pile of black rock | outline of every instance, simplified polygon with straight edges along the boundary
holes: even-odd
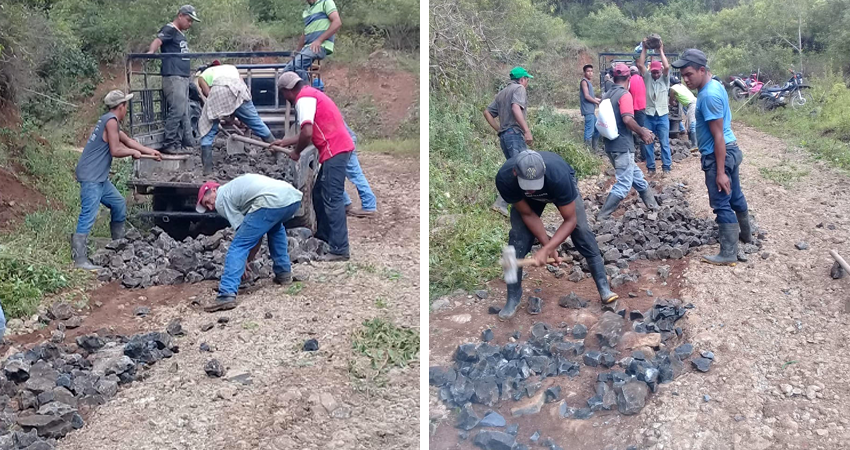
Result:
[[[482,417],[473,409],[472,403],[492,407],[503,401],[521,402],[510,410],[513,417],[535,414],[541,411],[544,404],[557,402],[558,414],[563,419],[587,419],[600,411],[617,411],[625,415],[637,414],[645,405],[650,392],[657,392],[659,385],[669,383],[684,371],[686,361],[694,352],[692,344],[681,344],[672,351],[663,343],[682,336],[682,330],[674,325],[693,305],[682,305],[681,300],[658,300],[648,312],[634,311],[605,312],[590,330],[580,323],[570,327],[565,322],[555,329],[544,323],[536,323],[531,330],[531,336],[524,342],[519,341],[520,332],[512,334],[516,341],[500,346],[489,342],[461,344],[457,349],[453,366],[435,366],[429,368],[429,383],[440,388],[439,398],[449,406],[460,408],[456,426],[464,439],[476,427],[498,428],[507,426],[506,431],[483,430],[475,438],[475,444],[487,449],[523,449],[525,445],[516,443],[517,427],[507,425],[505,418],[495,411],[489,411]],[[554,384],[543,390],[543,380],[550,377],[577,377],[581,370],[592,370],[596,375],[594,394],[584,402],[570,405],[561,395],[561,386]],[[710,352],[703,352],[701,357],[692,359],[691,363],[695,370],[707,372],[715,356]],[[622,355],[617,349],[620,343],[623,348],[641,348]],[[598,346],[599,350],[586,349],[584,340],[590,337],[589,345]],[[493,333],[484,332],[485,340],[489,341]],[[532,442],[537,442],[539,432],[531,436]],[[550,441],[549,448],[561,448]]]
[[[694,217],[685,198],[689,187],[682,184],[666,185],[661,193],[656,195],[659,205],[657,210],[649,210],[636,195],[623,200],[619,206],[626,211],[621,215],[613,216],[606,220],[592,223],[591,227],[594,233],[614,288],[626,282],[635,281],[636,274],[620,273],[627,269],[630,261],[641,260],[681,259],[699,247],[717,243],[717,226],[712,219]],[[561,247],[560,252],[565,261],[574,264],[573,270],[566,270],[571,281],[580,281],[588,270],[587,264],[568,239]],[[747,255],[757,253],[761,247],[764,234],[759,232],[757,224],[751,216],[750,221],[753,237],[752,243],[739,243],[739,261],[748,261]],[[607,192],[598,193],[595,204],[585,200],[586,210],[595,211],[604,202]]]
[[[84,418],[92,408],[105,403],[117,394],[119,387],[145,377],[144,368],[164,358],[169,358],[180,350],[169,333],[152,332],[131,336],[99,336],[95,334],[77,337],[75,345],[66,346],[54,343],[45,343],[13,355],[3,362],[0,378],[0,449],[51,450],[56,444],[56,440],[84,426]]]
[[[149,234],[144,235],[135,229],[129,231],[124,239],[114,240],[92,255],[91,261],[103,267],[98,273],[98,280],[107,281],[120,280],[123,286],[130,288],[144,288],[154,285],[170,285],[220,279],[227,249],[235,232],[229,228],[223,229],[210,236],[200,235],[196,238],[189,237],[178,242],[158,227],[154,227]],[[308,228],[287,229],[288,252],[293,263],[310,262],[328,251],[328,244],[314,237]],[[265,240],[255,260],[251,265],[251,273],[255,279],[262,277],[270,277],[272,273],[272,264]]]
[[[186,163],[189,170],[173,171],[151,171],[149,177],[163,181],[194,183],[201,183],[207,180],[214,180],[223,183],[247,173],[261,174],[276,179],[289,180],[293,179],[294,165],[287,155],[276,154],[247,145],[244,153],[228,154],[224,146],[217,145],[213,153],[213,172],[209,175],[202,175],[202,165],[199,154],[192,154]]]
[[[699,152],[691,152],[691,146],[689,140],[685,139],[674,139],[669,139],[672,161],[677,163],[694,156],[699,156]],[[660,161],[661,159],[660,144],[656,143],[654,153],[656,161]],[[640,155],[640,148],[638,148],[636,152],[636,162],[644,161]]]

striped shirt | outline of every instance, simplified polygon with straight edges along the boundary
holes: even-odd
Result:
[[[306,8],[302,14],[305,25],[305,47],[318,39],[323,33],[329,29],[331,23],[330,15],[338,10],[333,0],[318,0]],[[322,46],[328,55],[333,54],[335,35],[322,42]]]

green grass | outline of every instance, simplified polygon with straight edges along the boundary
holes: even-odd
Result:
[[[499,276],[498,260],[502,246],[507,244],[509,224],[505,218],[490,210],[496,194],[494,175],[505,161],[496,136],[485,122],[480,112],[488,100],[482,99],[475,106],[467,100],[445,99],[432,95],[430,118],[429,198],[430,266],[429,295],[431,300],[459,289],[468,290],[479,288],[486,282]],[[579,177],[598,173],[602,160],[583,148],[579,128],[569,117],[555,113],[551,107],[544,107],[532,112],[529,117],[534,137],[533,149],[556,152],[574,167]]]
[[[367,141],[358,147],[358,151],[373,153],[378,153],[402,156],[407,157],[418,157],[420,142],[418,138],[396,140],[392,139],[375,139]]]
[[[759,172],[762,177],[781,185],[787,189],[791,188],[793,184],[799,181],[810,173],[810,170],[797,167],[796,165],[790,164],[784,164],[771,168],[763,167],[759,167]]]
[[[299,294],[303,289],[303,283],[299,282],[295,282],[286,289],[286,294],[293,296]]]
[[[850,102],[850,93],[840,79],[834,76],[829,75],[824,78],[812,80],[812,92],[816,105],[798,109],[794,109],[789,106],[771,111],[763,111],[753,105],[747,105],[736,112],[738,105],[732,104],[735,119],[769,134],[785,139],[809,152],[813,157],[841,170],[850,170]],[[773,176],[780,179],[786,178],[780,174],[769,174],[765,177]]]
[[[352,346],[354,350],[370,359],[372,368],[380,373],[393,366],[405,367],[419,359],[420,339],[420,333],[416,330],[397,326],[383,318],[375,318],[363,322],[362,326],[353,333],[352,340]]]

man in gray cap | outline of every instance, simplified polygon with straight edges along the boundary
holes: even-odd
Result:
[[[161,68],[162,88],[167,111],[165,123],[165,137],[162,148],[163,153],[179,153],[181,147],[194,147],[195,143],[189,112],[190,59],[175,56],[162,58]],[[185,5],[179,8],[177,16],[173,21],[162,27],[150,45],[147,53],[152,54],[159,50],[164,54],[189,53],[188,43],[184,33],[191,27],[193,22],[200,22],[195,8],[190,5]]]
[[[545,265],[549,256],[559,262],[558,249],[569,236],[578,251],[586,260],[603,303],[611,303],[619,297],[611,291],[600,252],[595,237],[588,224],[583,201],[578,188],[574,169],[556,153],[525,150],[507,161],[496,174],[496,186],[503,199],[512,205],[510,216],[511,227],[508,244],[514,246],[517,258],[523,258],[530,251],[535,239],[543,246],[533,255],[537,266]],[[507,285],[507,302],[498,315],[501,320],[510,319],[514,315],[522,297],[522,267],[517,274],[517,283]],[[541,218],[547,203],[553,203],[564,220],[550,240]]]
[[[696,136],[701,158],[701,167],[705,174],[705,183],[708,190],[709,202],[716,215],[719,231],[720,251],[718,255],[703,256],[703,261],[717,265],[735,265],[737,261],[738,240],[747,243],[752,240],[747,203],[741,188],[739,169],[743,156],[731,127],[732,116],[727,93],[719,81],[712,79],[712,75],[707,65],[706,55],[698,49],[689,49],[682,53],[681,58],[673,63],[673,67],[679,69],[684,83],[689,89],[698,91],[696,102]]]
[[[96,220],[100,204],[107,206],[111,211],[110,231],[112,239],[122,239],[125,233],[126,201],[108,178],[113,158],[131,157],[138,160],[144,153],[161,159],[160,152],[142,145],[125,134],[118,126],[127,114],[127,103],[134,95],[125,95],[121,90],[114,90],[105,95],[104,102],[109,111],[101,116],[88,140],[76,167],[75,176],[80,185],[81,209],[75,233],[72,238],[72,257],[75,267],[86,270],[96,270],[100,268],[90,262],[87,256],[87,237]]]

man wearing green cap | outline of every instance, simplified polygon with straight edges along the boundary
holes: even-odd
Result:
[[[194,147],[195,143],[189,110],[190,59],[174,56],[163,58],[161,66],[162,89],[166,106],[165,133],[162,149],[163,153],[179,153],[182,147]],[[156,37],[151,43],[147,53],[152,54],[159,50],[164,54],[178,54],[189,53],[188,43],[185,34],[194,22],[200,22],[195,8],[190,5],[185,5],[179,8],[177,16],[174,20],[161,28]]]
[[[529,80],[534,77],[521,67],[514,67],[510,73],[510,83],[497,94],[494,100],[484,111],[484,117],[490,125],[498,134],[501,148],[506,159],[510,159],[521,151],[526,150],[533,141],[531,132],[526,120],[527,114],[527,88]],[[507,204],[500,194],[491,208],[508,217]]]

